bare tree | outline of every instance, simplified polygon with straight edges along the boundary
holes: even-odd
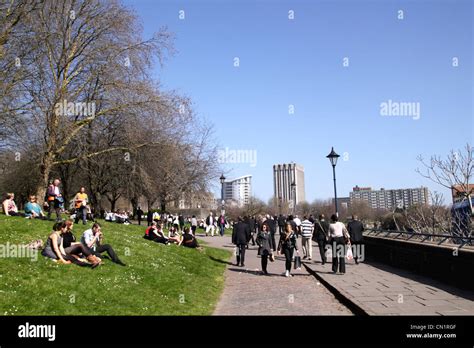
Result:
[[[422,165],[422,169],[417,168],[417,172],[422,176],[450,190],[454,190],[458,194],[468,199],[472,194],[472,190],[469,185],[470,184],[474,174],[474,149],[470,144],[466,144],[464,150],[454,151],[452,150],[445,160],[438,156],[432,156],[429,161],[425,161],[422,156],[417,156]]]

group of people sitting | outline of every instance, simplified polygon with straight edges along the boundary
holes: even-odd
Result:
[[[145,234],[143,238],[167,245],[174,244],[180,245],[191,248],[200,248],[200,247],[195,237],[191,232],[189,226],[184,226],[182,235],[175,226],[170,227],[166,236],[164,232],[163,225],[164,224],[153,221],[151,225],[146,229]]]
[[[50,258],[64,264],[69,264],[73,263],[80,266],[94,268],[98,266],[102,263],[102,253],[106,252],[111,260],[115,263],[125,267],[125,265],[118,257],[111,245],[103,243],[103,234],[99,223],[94,223],[92,227],[83,232],[81,239],[78,242],[73,232],[74,221],[70,220],[62,222],[56,222],[51,233],[48,238],[44,248],[42,251],[42,255]]]
[[[6,198],[2,204],[3,211],[6,216],[23,216],[27,218],[32,218],[45,219],[45,215],[42,208],[38,203],[35,195],[31,195],[28,201],[25,205],[24,210],[24,214],[20,213],[14,200],[14,193],[7,193]]]
[[[127,225],[130,224],[129,216],[128,215],[125,211],[121,210],[117,210],[114,212],[105,212],[105,219],[106,221],[119,223]]]

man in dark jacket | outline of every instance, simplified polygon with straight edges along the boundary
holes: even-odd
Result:
[[[239,215],[238,221],[233,227],[232,239],[232,243],[237,246],[236,259],[236,265],[239,266],[244,267],[246,245],[247,245],[250,239],[250,228],[248,224],[242,221],[244,220]]]
[[[147,217],[147,226],[151,226],[153,221],[153,212],[149,209],[148,208]]]
[[[141,224],[142,217],[144,213],[140,206],[139,206],[136,211],[138,223],[140,226]]]
[[[245,216],[243,222],[248,225],[250,233],[249,241],[252,240],[252,245],[256,245],[254,236],[255,228],[255,219],[253,219],[249,216]],[[248,244],[246,247],[248,248]]]
[[[348,224],[348,230],[350,237],[351,244],[354,246],[354,259],[356,264],[358,264],[359,254],[362,249],[363,241],[363,235],[364,227],[361,221],[359,221],[357,216],[356,215],[352,215],[352,219]]]
[[[272,220],[272,217],[271,216],[267,214],[266,219],[264,223],[267,224],[268,228],[270,233],[272,246],[273,250],[276,250],[276,246],[275,237],[277,222],[276,218],[277,219],[276,215]]]
[[[284,232],[285,228],[285,222],[286,222],[284,217],[281,213],[278,218],[279,235],[280,234],[282,234]]]
[[[327,261],[326,259],[325,248],[328,242],[329,223],[325,219],[325,217],[322,213],[319,217],[319,220],[315,221],[313,235],[313,240],[317,242],[318,244],[322,262],[323,266]]]

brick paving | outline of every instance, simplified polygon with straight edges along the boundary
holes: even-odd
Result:
[[[246,267],[239,267],[229,264],[225,273],[225,287],[214,313],[216,315],[352,315],[352,312],[343,305],[313,276],[308,273],[304,267],[300,270],[291,270],[294,276],[290,278],[283,277],[284,267],[284,257],[279,256],[273,263],[269,262],[267,269],[270,275],[266,276],[260,274],[261,268],[261,260],[257,255],[257,247],[250,245],[246,253],[245,263]],[[230,237],[207,237],[199,235],[198,238],[206,242],[210,246],[222,248],[233,251]],[[235,264],[235,255],[231,260]]]
[[[294,277],[289,279],[280,275],[284,270],[284,258],[279,256],[274,263],[269,263],[268,270],[272,276],[260,276],[260,260],[257,256],[257,248],[251,246],[246,255],[245,269],[232,265],[227,266],[225,288],[214,314],[219,315],[337,315],[352,314],[345,306],[341,304],[327,288],[350,303],[358,312],[370,315],[474,315],[474,292],[457,288],[415,273],[375,262],[363,262],[358,265],[353,261],[346,261],[346,275],[332,274],[330,259],[326,265],[322,265],[317,245],[313,241],[313,261],[304,262],[305,267],[300,270],[293,271]],[[200,237],[212,246],[234,250],[229,237]],[[310,276],[306,271],[310,272],[314,276]]]
[[[305,263],[323,284],[328,284],[336,292],[348,299],[367,314],[372,315],[474,315],[474,292],[460,289],[442,283],[433,279],[419,275],[409,271],[374,262],[366,263],[360,263],[356,265],[354,261],[346,262],[346,275],[333,274],[330,261],[323,266],[320,261],[320,254],[313,242],[313,261]]]

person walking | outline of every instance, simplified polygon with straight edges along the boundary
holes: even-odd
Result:
[[[269,230],[268,223],[264,222],[261,227],[257,235],[257,240],[256,240],[258,247],[259,245],[258,251],[258,255],[261,256],[261,260],[262,274],[268,275],[267,268],[268,263],[268,259],[273,253],[273,248],[271,238],[271,234]]]
[[[271,239],[271,246],[273,250],[276,250],[275,233],[276,233],[277,225],[277,217],[276,215],[273,219],[268,213],[266,216],[266,221],[265,219],[264,224],[267,224]]]
[[[338,270],[341,274],[345,274],[345,263],[346,245],[350,238],[347,230],[344,224],[338,221],[338,218],[336,214],[331,215],[331,222],[329,225],[329,234],[330,242],[332,245],[332,270],[334,273],[338,273]]]
[[[221,237],[223,237],[225,232],[225,227],[227,223],[227,222],[224,215],[222,213],[218,219],[218,225],[220,232]]]
[[[317,242],[323,266],[327,262],[326,253],[326,246],[328,243],[329,235],[328,237],[329,225],[325,218],[324,214],[320,214],[318,219],[315,223],[314,227],[313,240]]]
[[[236,245],[236,266],[245,267],[245,252],[246,246],[250,239],[250,228],[248,224],[244,222],[241,216],[238,217],[238,222],[233,226],[232,241],[233,244]]]
[[[193,215],[191,219],[191,230],[194,237],[196,234],[196,232],[198,224],[197,219],[195,215]]]
[[[362,222],[358,220],[357,215],[352,215],[352,220],[348,224],[348,231],[350,236],[351,246],[353,246],[353,252],[355,263],[359,265],[359,256],[361,256],[362,251],[363,239],[363,235],[364,227]]]
[[[88,196],[86,192],[85,194],[85,188],[83,187],[82,186],[75,196],[74,198],[75,210],[76,214],[75,223],[77,224],[80,218],[83,222],[83,225],[86,225],[87,221],[87,212]]]
[[[208,236],[208,233],[211,232],[211,236],[213,237],[214,236],[215,228],[215,219],[212,212],[211,211],[205,221],[206,223],[206,236]]]
[[[285,217],[281,214],[279,214],[278,221],[278,228],[279,228],[278,232],[280,235],[284,233],[285,227]]]
[[[136,212],[137,216],[138,224],[141,225],[142,218],[144,213],[140,206],[139,205]]]
[[[296,250],[297,254],[299,253],[297,246],[297,241],[295,232],[293,230],[292,224],[288,222],[285,226],[286,231],[280,236],[279,247],[280,253],[283,253],[285,256],[285,267],[286,271],[283,273],[287,277],[292,277],[291,273],[291,268],[294,251]]]
[[[148,227],[152,226],[153,220],[153,213],[149,207],[147,214],[147,225]]]
[[[313,226],[313,222],[312,224],[306,216],[304,216],[301,225],[302,246],[303,254],[303,259],[313,260],[312,259],[312,244]]]

